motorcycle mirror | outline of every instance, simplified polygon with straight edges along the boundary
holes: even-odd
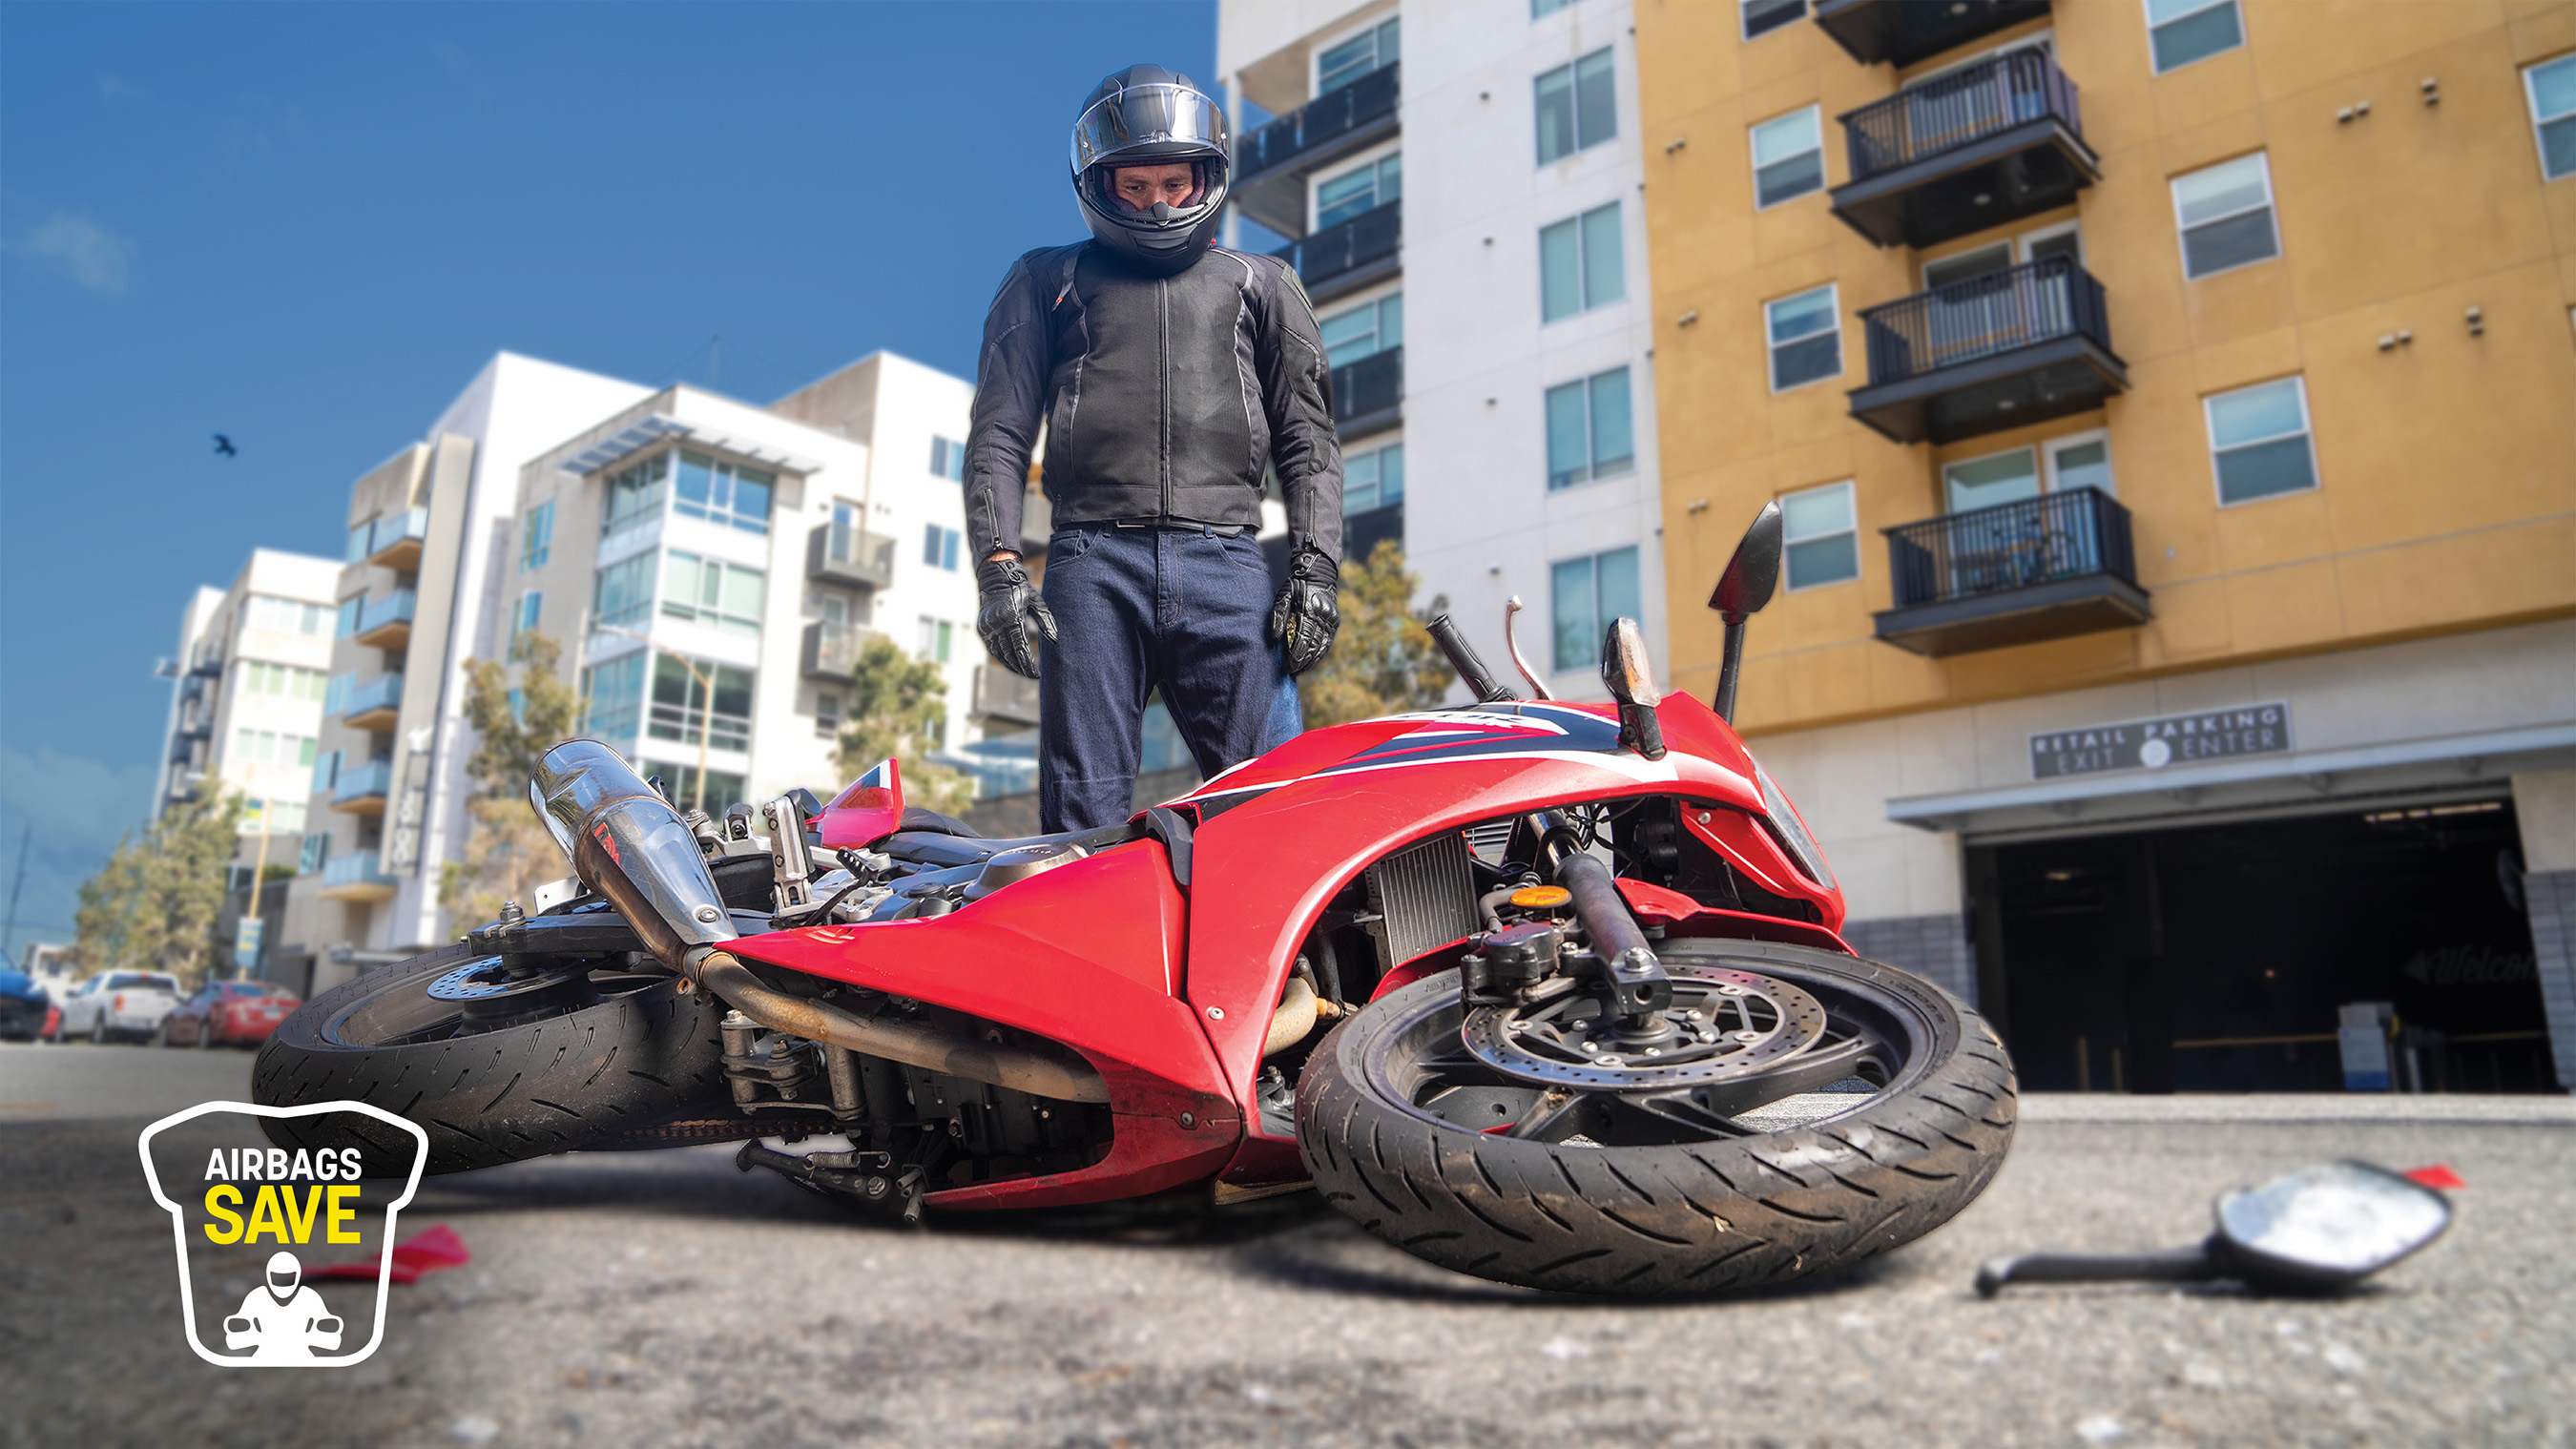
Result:
[[[1621,725],[1620,744],[1649,759],[1661,759],[1666,753],[1655,708],[1662,697],[1655,685],[1641,630],[1634,620],[1620,616],[1605,633],[1599,669],[1606,688],[1618,705]]]
[[[1713,590],[1708,607],[1721,613],[1728,624],[1736,624],[1766,606],[1776,591],[1782,564],[1784,528],[1780,505],[1775,501],[1766,503],[1744,534]]]

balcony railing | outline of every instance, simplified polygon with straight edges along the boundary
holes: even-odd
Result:
[[[872,590],[891,587],[897,540],[886,534],[865,534],[843,524],[827,523],[810,530],[806,554],[806,575],[814,581]]]
[[[371,647],[393,648],[407,642],[417,603],[416,591],[400,589],[385,594],[368,597],[361,606],[354,636],[359,643]]]
[[[363,562],[401,570],[417,568],[428,522],[428,508],[416,507],[400,513],[381,516],[351,530],[347,562]]]
[[[1401,203],[1390,201],[1315,233],[1273,254],[1291,261],[1315,301],[1344,293],[1395,271],[1401,242]]]
[[[1235,174],[1245,182],[1306,158],[1336,154],[1374,139],[1373,131],[1392,128],[1400,97],[1400,65],[1388,65],[1245,134],[1236,147]]]
[[[1972,39],[2050,12],[2050,0],[1948,0],[1944,3],[1929,3],[1925,0],[1815,0],[1813,20],[1861,64],[1888,62],[1900,69]]]
[[[361,849],[353,853],[327,859],[319,872],[322,880],[321,893],[330,899],[386,899],[397,893],[400,880],[382,870],[378,850]]]
[[[2024,49],[1964,68],[1843,115],[1850,181],[1833,191],[1833,211],[1878,245],[1928,246],[2069,202],[2075,192],[2100,177],[2098,160],[2083,141],[2077,89],[2045,52]]]
[[[1887,529],[1895,608],[1877,615],[1877,637],[1918,653],[1937,656],[2137,625],[2150,617],[2147,594],[2136,582],[2130,515],[2114,498],[2088,486]]]
[[[805,625],[801,640],[801,673],[810,678],[849,681],[865,641],[871,631],[860,625],[820,620]]]
[[[390,788],[392,761],[374,760],[363,764],[342,766],[331,789],[332,805],[336,808],[362,814],[381,814]]]
[[[983,664],[975,668],[973,689],[973,713],[997,722],[1034,725],[1040,722],[1039,683],[994,664]]]
[[[2090,409],[2126,386],[2125,366],[2111,350],[2104,289],[2069,256],[2058,255],[1964,280],[1862,311],[1870,384],[1852,393],[1852,414],[1898,442],[1944,441]]]
[[[1403,348],[1390,348],[1331,369],[1330,378],[1332,415],[1337,427],[1351,437],[1398,420],[1403,392]],[[1347,426],[1356,422],[1360,425],[1356,430]]]
[[[337,718],[350,727],[371,730],[388,730],[393,728],[402,693],[403,675],[389,672],[361,684],[354,672],[333,677],[326,692],[325,716]]]

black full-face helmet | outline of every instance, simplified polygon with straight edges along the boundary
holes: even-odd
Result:
[[[1072,182],[1083,218],[1100,244],[1150,271],[1175,274],[1193,264],[1212,243],[1221,220],[1229,168],[1227,123],[1222,105],[1182,76],[1155,65],[1139,64],[1109,76],[1093,92],[1074,127],[1071,148]],[[1116,197],[1113,172],[1123,167],[1185,164],[1193,168],[1193,190],[1183,202],[1134,209]]]

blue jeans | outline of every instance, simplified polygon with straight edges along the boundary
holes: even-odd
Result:
[[[1042,828],[1048,832],[1102,828],[1128,819],[1140,756],[1142,713],[1156,688],[1205,777],[1285,743],[1303,728],[1296,687],[1266,631],[1273,590],[1262,550],[1252,536],[1230,537],[1203,529],[1122,527],[1099,523],[1068,525],[1051,538],[1041,592],[1058,625],[1059,639],[1042,649],[1039,772]]]

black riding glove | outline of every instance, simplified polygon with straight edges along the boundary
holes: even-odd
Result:
[[[1284,645],[1289,674],[1303,674],[1327,653],[1338,628],[1338,565],[1323,552],[1309,548],[1299,552],[1292,561],[1289,581],[1272,606],[1269,635]]]
[[[989,656],[1009,670],[1031,680],[1040,677],[1035,638],[1041,635],[1052,644],[1057,638],[1057,628],[1051,613],[1016,557],[986,560],[976,565],[980,600],[977,628]]]

